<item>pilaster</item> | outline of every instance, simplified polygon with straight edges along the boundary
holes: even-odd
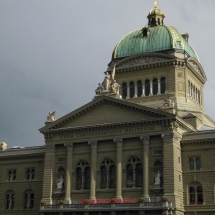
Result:
[[[73,143],[66,143],[65,145],[67,148],[67,157],[66,174],[66,185],[65,196],[65,200],[66,204],[71,204],[71,185],[72,181],[71,183],[72,175],[72,164],[73,148]]]
[[[143,146],[143,154],[142,152],[143,158],[142,158],[143,160],[143,198],[147,200],[148,201],[150,201],[149,192],[149,136],[141,136],[140,139],[142,140]]]
[[[114,139],[114,141],[116,144],[116,198],[118,199],[122,199],[122,151],[123,141],[120,137],[119,139]]]
[[[43,182],[43,186],[42,201],[46,202],[46,204],[52,204],[52,199],[53,181],[53,175],[55,163],[55,145],[53,144],[47,144],[45,147],[45,156],[44,167]]]
[[[183,181],[182,174],[181,155],[181,151],[180,142],[181,138],[177,134],[173,133],[162,134],[163,142],[163,184],[164,196],[166,197],[173,202],[173,207],[175,207],[179,209],[183,209]],[[180,181],[179,178],[179,174],[180,176]]]
[[[90,171],[91,169],[90,174],[90,199],[95,201],[96,203],[96,170],[97,154],[97,142],[96,140],[92,140],[87,143],[91,146],[91,166]]]

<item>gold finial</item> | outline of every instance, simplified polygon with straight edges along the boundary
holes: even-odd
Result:
[[[155,8],[157,8],[158,2],[156,0],[153,4]]]

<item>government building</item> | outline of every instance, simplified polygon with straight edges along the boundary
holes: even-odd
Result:
[[[215,123],[204,111],[204,85],[207,79],[196,52],[189,44],[189,37],[188,33],[181,34],[176,28],[164,24],[165,15],[158,7],[155,1],[154,7],[148,14],[148,24],[122,37],[113,50],[111,60],[101,82],[96,88],[93,100],[85,105],[58,119],[55,119],[55,112],[50,112],[44,126],[38,130],[44,135],[45,143],[38,147],[16,147],[8,148],[6,143],[2,142],[0,146],[0,214],[5,215],[128,215],[215,215]]]

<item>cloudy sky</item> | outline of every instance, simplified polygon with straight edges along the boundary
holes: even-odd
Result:
[[[10,146],[35,146],[44,144],[43,136],[37,130],[43,126],[49,111],[56,110],[58,118],[91,101],[98,83],[103,80],[103,74],[110,60],[113,49],[118,41],[128,32],[141,28],[147,24],[147,14],[153,7],[151,0],[62,0],[0,0],[0,109],[0,142],[5,141]],[[197,52],[208,79],[204,90],[205,100],[205,112],[215,120],[215,110],[214,55],[215,46],[214,37],[214,27],[215,19],[214,12],[215,0],[182,0],[178,1],[168,0],[160,0],[158,6],[165,14],[165,24],[176,27],[182,33],[188,32],[190,36],[189,41]]]

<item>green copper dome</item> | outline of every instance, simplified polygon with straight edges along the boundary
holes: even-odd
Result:
[[[184,35],[182,36],[178,31],[178,30],[173,27],[169,26],[168,26],[161,25],[157,26],[145,28],[147,32],[147,36],[143,37],[143,31],[140,29],[132,32],[123,37],[116,46],[114,50],[112,55],[112,59],[131,56],[132,55],[143,53],[150,52],[162,51],[170,49],[177,49],[186,51],[190,56],[199,60],[197,55],[192,47],[188,44],[187,39]]]

